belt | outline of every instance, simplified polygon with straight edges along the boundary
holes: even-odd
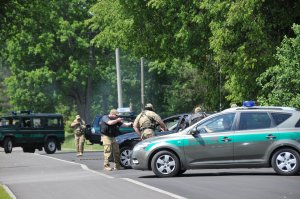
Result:
[[[155,130],[155,128],[148,127],[144,127],[139,129],[141,130],[139,131],[145,131],[143,130],[147,129]]]

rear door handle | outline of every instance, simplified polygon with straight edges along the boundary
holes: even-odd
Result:
[[[270,134],[265,137],[270,140],[276,139],[276,136],[274,136],[271,134]]]
[[[221,140],[224,142],[228,142],[231,141],[231,138],[227,137],[225,137]]]

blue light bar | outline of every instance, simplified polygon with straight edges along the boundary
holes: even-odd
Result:
[[[253,101],[244,101],[243,104],[243,106],[247,107],[251,107],[255,106],[255,102]]]

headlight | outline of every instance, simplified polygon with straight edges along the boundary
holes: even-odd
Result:
[[[144,149],[151,144],[149,143],[151,142],[143,142],[145,143],[137,144],[133,149],[133,151],[138,151],[142,149]]]
[[[95,129],[93,127],[91,130],[92,134],[95,134]]]

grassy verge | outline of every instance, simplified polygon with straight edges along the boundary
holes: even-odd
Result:
[[[65,141],[63,145],[62,146],[62,151],[75,151],[75,149],[74,136],[72,135],[68,135],[65,137]],[[87,151],[96,151],[103,150],[103,146],[99,144],[89,145],[91,143],[88,141],[86,141],[84,146],[84,150]]]
[[[0,185],[0,198],[3,199],[11,199],[11,198],[5,190],[1,184]]]

